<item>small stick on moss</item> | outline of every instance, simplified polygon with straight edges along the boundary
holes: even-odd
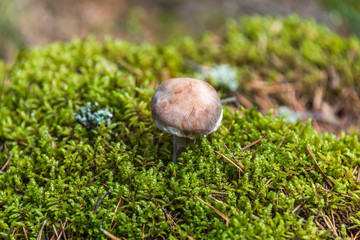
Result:
[[[116,228],[117,222],[113,223],[115,224],[110,228],[110,230],[114,230],[115,226]]]
[[[54,224],[52,225],[55,233],[51,238],[51,240],[56,240],[54,239],[58,240],[60,239],[64,231],[64,228],[67,222],[67,217],[64,222],[63,224],[62,222],[59,228],[60,229],[56,229]],[[66,239],[66,236],[63,237]],[[56,235],[56,239],[55,237]]]
[[[227,195],[227,193],[221,192],[216,192],[214,191],[211,193],[216,194],[223,195]]]
[[[99,200],[96,204],[94,208],[92,213],[95,214],[101,202],[107,195],[111,193],[111,192],[110,188]]]
[[[206,202],[199,197],[197,196],[195,197],[211,209],[226,221],[226,226],[229,227],[229,218],[221,212]]]
[[[60,238],[61,234],[63,234],[65,240],[67,240],[67,238],[64,230],[67,223],[67,218],[66,216],[64,223],[61,222],[61,230],[62,230],[60,235],[58,239]]]
[[[114,240],[121,240],[112,234],[101,228],[98,229],[104,234],[110,238]]]
[[[272,184],[273,179],[271,177],[265,184],[265,185],[269,185]]]
[[[17,234],[18,231],[16,227],[13,228],[12,236],[15,236],[13,235]]]
[[[27,147],[34,148],[35,148],[35,147],[28,144],[22,141],[17,141],[17,143],[23,145]]]
[[[23,226],[23,229],[26,240],[28,240],[28,237],[27,232],[25,226]]]
[[[284,138],[280,143],[278,147],[279,148],[281,148],[285,140],[285,136]]]
[[[339,195],[339,193],[335,192],[333,192],[324,188],[320,186],[315,186],[318,188],[326,192],[327,193],[332,193],[336,195]],[[345,194],[341,194],[342,197],[351,198],[351,196]]]
[[[234,166],[241,172],[244,173],[244,172],[241,168],[228,158],[222,154],[215,150],[215,152],[226,160]]]
[[[358,184],[360,181],[360,169],[359,167],[357,179],[356,183]]]
[[[358,239],[358,237],[360,234],[360,229],[356,234],[353,239],[356,240],[354,239]]]
[[[332,223],[329,217],[325,215],[324,214],[323,218],[325,222],[325,223],[330,230],[331,228],[331,230],[336,238],[339,237],[336,230],[334,225]]]
[[[42,233],[47,221],[48,220],[44,220],[40,229],[40,231],[37,237],[37,240],[40,240],[41,238]]]
[[[291,213],[294,214],[305,202],[304,200],[304,202],[300,204],[294,209],[293,209]]]
[[[316,223],[318,227],[320,227],[322,231],[326,231],[326,230],[316,219],[315,222]]]
[[[269,133],[266,132],[265,134],[255,141],[249,144],[243,148],[241,149],[244,151],[248,149],[259,142],[260,141]]]
[[[50,138],[48,139],[52,139],[52,136],[46,131],[43,132]],[[55,148],[56,146],[56,145],[55,141],[50,142],[52,143],[52,147]]]
[[[173,219],[172,217],[165,208],[161,208],[165,215],[168,221],[170,221],[170,227],[171,227],[177,230],[185,235],[188,239],[193,240],[195,239],[193,238],[185,232],[180,229],[177,228],[177,224],[176,223]]]
[[[10,151],[9,156],[9,158],[8,159],[3,166],[0,171],[0,174],[3,174],[5,169],[9,164],[11,160],[12,155]]]
[[[165,215],[168,221],[170,221],[170,226],[174,228],[178,227],[177,226],[176,222],[174,221],[172,217],[165,208],[161,208]]]
[[[221,204],[225,204],[224,203],[223,201],[217,199],[211,195],[208,195],[208,196],[210,199],[215,201]]]
[[[315,163],[317,167],[320,171],[328,185],[332,188],[334,187],[333,183],[331,182],[322,170],[317,162],[311,149],[308,145],[306,147]]]
[[[142,233],[142,239],[145,239],[145,224],[143,224]]]
[[[116,213],[118,209],[118,208],[120,205],[123,198],[122,195],[115,209],[114,213]],[[111,230],[112,228],[111,227],[113,223],[114,219],[115,216],[113,216],[111,221],[110,228]]]
[[[52,225],[53,227],[53,229],[55,233],[55,236],[58,237],[59,236],[57,232],[57,230],[54,224]],[[54,239],[54,235],[51,239],[51,240]]]
[[[225,148],[229,151],[232,157],[241,167],[242,168],[245,170],[246,170],[245,166],[241,163],[241,161],[235,158],[234,155],[228,148],[225,144],[223,144]]]

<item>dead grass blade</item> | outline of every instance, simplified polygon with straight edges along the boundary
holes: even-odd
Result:
[[[226,221],[227,228],[229,225],[229,218],[221,212],[206,202],[199,197],[197,195],[196,198],[207,206],[211,209]]]
[[[317,162],[311,149],[308,145],[306,147],[315,163],[317,167],[323,176],[328,185],[332,188],[334,187],[333,183],[331,182],[322,170]]]
[[[267,132],[257,140],[249,144],[243,148],[242,149],[243,151],[248,149],[259,142],[260,141],[268,134]]]

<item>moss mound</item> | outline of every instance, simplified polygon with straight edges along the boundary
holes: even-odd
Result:
[[[310,98],[314,88],[321,80],[318,75],[326,72],[330,61],[344,82],[358,91],[360,42],[356,39],[345,40],[312,22],[292,16],[284,19],[253,17],[245,18],[240,25],[230,24],[218,39],[210,34],[198,41],[187,38],[162,46],[146,44],[136,45],[126,42],[106,39],[102,44],[91,38],[64,43],[55,43],[43,48],[22,50],[11,67],[0,63],[0,167],[0,237],[49,239],[56,234],[75,239],[107,239],[110,233],[119,238],[143,239],[317,239],[354,236],[360,229],[359,182],[360,146],[356,136],[324,134],[317,133],[310,124],[286,123],[284,119],[274,118],[272,114],[262,115],[258,111],[224,105],[224,120],[218,131],[190,146],[177,165],[171,162],[172,137],[157,130],[151,120],[150,100],[157,85],[168,77],[196,76],[200,73],[189,61],[204,64],[227,63],[237,70],[239,82],[237,91],[248,95],[246,84],[256,79],[250,76],[262,76],[266,82],[278,81],[279,74],[309,90],[304,96]],[[246,147],[266,133],[265,137],[250,148]],[[229,90],[218,85],[224,96]],[[314,154],[315,160],[311,157],[310,148]],[[297,70],[303,73],[299,79]]]

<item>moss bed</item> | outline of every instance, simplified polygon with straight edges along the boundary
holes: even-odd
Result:
[[[70,239],[163,239],[316,239],[355,237],[360,230],[360,146],[356,135],[319,133],[308,123],[289,123],[271,113],[263,115],[256,110],[224,104],[224,120],[218,131],[190,145],[177,164],[172,163],[172,136],[157,130],[151,119],[150,99],[159,83],[171,77],[196,77],[200,72],[189,62],[201,65],[228,64],[236,70],[239,85],[237,91],[252,100],[252,92],[245,87],[259,79],[269,84],[282,82],[281,75],[301,89],[302,97],[311,106],[315,88],[325,81],[327,75],[336,70],[340,82],[324,94],[324,101],[346,101],[343,89],[347,88],[359,93],[360,59],[360,42],[357,38],[344,39],[311,21],[294,16],[279,18],[254,16],[244,18],[238,23],[231,21],[221,34],[206,34],[197,40],[186,37],[165,45],[142,44],[138,45],[123,41],[106,39],[101,43],[92,38],[64,43],[56,43],[40,48],[23,49],[12,64],[0,63],[0,239],[49,239],[57,234]],[[224,97],[229,96],[230,90],[208,78]],[[356,99],[342,109],[355,112]],[[282,98],[273,98],[272,102],[277,103]],[[266,134],[261,141],[253,143]]]

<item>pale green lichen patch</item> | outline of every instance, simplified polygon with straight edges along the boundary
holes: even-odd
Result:
[[[357,39],[344,40],[311,22],[292,17],[281,19],[253,17],[244,19],[239,30],[233,23],[229,25],[222,43],[216,42],[207,34],[199,43],[189,38],[162,46],[147,44],[135,45],[122,41],[105,40],[102,44],[91,38],[64,43],[55,43],[39,49],[24,49],[11,66],[0,65],[1,88],[0,115],[0,238],[24,238],[24,230],[29,238],[49,239],[55,234],[53,227],[60,230],[62,222],[67,239],[108,239],[100,228],[122,239],[185,239],[189,236],[195,239],[318,239],[353,236],[360,230],[359,184],[360,146],[357,136],[318,133],[309,124],[287,123],[284,119],[260,114],[256,109],[248,110],[225,106],[222,126],[215,132],[191,145],[175,165],[172,161],[172,136],[158,131],[151,119],[150,99],[159,83],[170,77],[190,77],[199,73],[185,64],[186,60],[200,63],[228,64],[237,70],[240,90],[245,84],[243,77],[253,73],[269,77],[269,82],[280,73],[298,81],[296,70],[303,69],[305,83],[310,85],[319,79],[310,77],[324,71],[319,56],[327,55],[336,65],[339,74],[350,84],[360,69],[352,64],[358,60],[359,43]],[[98,125],[94,128],[87,128],[76,120],[75,114],[79,114],[79,106],[86,106],[86,102],[97,102],[100,109],[113,109],[111,123]],[[312,60],[297,51],[302,45],[302,38],[321,42],[322,52]],[[353,48],[352,62],[347,58],[334,58],[336,54]],[[282,59],[268,63],[266,55],[270,52]],[[266,133],[265,137],[248,149],[242,150]],[[95,112],[86,110],[81,118],[87,121],[86,114]],[[242,174],[227,158],[242,169]],[[307,148],[314,152],[315,162]],[[247,65],[255,66],[251,72]]]
[[[97,110],[93,110],[95,109],[93,108],[98,106],[97,102],[94,103],[94,107],[90,102],[88,102],[83,106],[79,107],[78,113],[75,113],[74,116],[79,123],[88,128],[95,128],[99,126],[100,124],[104,122],[104,124],[108,126],[109,125],[111,124],[111,119],[113,115],[112,113],[112,109],[109,110],[105,108]]]

